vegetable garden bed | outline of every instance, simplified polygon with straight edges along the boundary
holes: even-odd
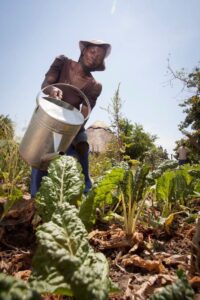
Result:
[[[0,299],[4,299],[1,293],[3,288],[7,288],[7,292],[15,294],[15,287],[19,294],[21,290],[27,291],[26,298],[15,298],[19,299],[43,299],[47,300],[82,299],[92,300],[97,299],[123,300],[164,299],[198,299],[200,292],[200,279],[198,271],[198,250],[199,237],[196,227],[194,215],[199,213],[200,204],[198,198],[190,199],[191,207],[189,216],[186,210],[179,211],[168,216],[163,223],[155,224],[155,220],[160,220],[158,207],[148,204],[151,199],[145,198],[143,209],[144,214],[134,224],[134,231],[127,233],[124,224],[117,214],[110,215],[109,206],[116,205],[117,193],[113,192],[114,203],[110,201],[111,192],[116,184],[125,183],[124,173],[118,169],[111,171],[111,178],[108,173],[81,202],[83,186],[81,172],[77,171],[78,167],[74,159],[62,157],[59,162],[51,165],[49,176],[45,178],[36,200],[32,201],[26,193],[22,202],[15,204],[2,220],[0,230],[0,271],[13,277],[0,277]],[[140,183],[146,178],[147,172],[143,170],[133,179],[129,172],[126,178],[129,182]],[[127,218],[132,209],[124,206]],[[102,210],[100,203],[101,198],[107,201]],[[32,286],[23,286],[23,282],[30,282]],[[144,185],[143,191],[146,196],[148,187]],[[83,223],[89,229],[87,233]],[[164,291],[159,289],[168,286]],[[67,182],[66,177],[72,179]],[[129,190],[129,197],[133,198]],[[83,214],[87,211],[87,217]]]

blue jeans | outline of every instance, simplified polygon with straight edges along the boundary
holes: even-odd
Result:
[[[31,179],[30,189],[31,191],[31,198],[34,198],[36,194],[39,189],[42,179],[43,176],[47,176],[49,172],[41,170],[36,168],[32,168]]]
[[[73,156],[77,157],[82,167],[82,171],[84,175],[85,179],[85,188],[84,193],[87,193],[90,189],[92,187],[92,183],[89,174],[89,151],[86,151],[81,155],[78,154],[73,145],[71,145],[68,150],[67,149],[66,155]],[[32,168],[31,181],[30,189],[31,191],[31,197],[34,198],[41,184],[42,178],[43,176],[47,176],[48,174],[48,172],[36,168]]]
[[[179,165],[183,165],[188,163],[188,160],[179,160]]]

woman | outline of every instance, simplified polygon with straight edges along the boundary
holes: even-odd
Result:
[[[95,80],[91,73],[94,71],[101,71],[105,70],[105,66],[104,59],[111,53],[111,45],[100,40],[93,40],[91,41],[80,41],[79,45],[81,52],[78,62],[72,60],[63,55],[57,57],[52,64],[49,69],[42,84],[43,89],[50,85],[58,83],[65,83],[76,86],[78,88],[86,95],[90,103],[92,109],[93,109],[102,90],[102,85]],[[88,160],[89,150],[89,145],[87,141],[87,135],[83,125],[65,154],[76,156],[81,165],[85,179],[85,188],[84,192],[87,193],[91,187],[92,183],[89,174],[89,164]],[[68,102],[81,111],[84,116],[87,116],[88,112],[88,108],[80,94],[68,87],[64,87],[59,88],[55,86],[47,88],[45,92],[51,97],[63,100]],[[33,168],[31,178],[31,197],[33,198],[38,190],[43,176],[47,175],[47,171],[43,171],[35,168]]]

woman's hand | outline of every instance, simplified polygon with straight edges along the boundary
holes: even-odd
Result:
[[[62,90],[56,87],[52,87],[49,91],[49,96],[56,99],[61,100],[63,96],[63,94]]]

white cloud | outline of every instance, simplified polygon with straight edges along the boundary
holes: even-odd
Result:
[[[111,15],[113,15],[114,14],[116,10],[117,0],[113,0],[111,11]]]

